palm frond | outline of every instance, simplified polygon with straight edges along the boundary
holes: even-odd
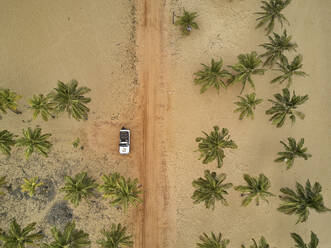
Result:
[[[65,177],[66,182],[64,187],[59,190],[63,192],[67,195],[65,195],[65,199],[70,201],[76,207],[78,206],[81,201],[81,200],[85,199],[86,200],[90,197],[94,195],[94,191],[98,186],[99,185],[95,183],[95,180],[89,177],[88,177],[86,172],[83,172],[76,174],[74,178],[72,178],[68,176]]]
[[[266,49],[266,52],[259,56],[262,58],[266,58],[265,59],[263,66],[268,66],[272,67],[276,62],[280,61],[285,57],[284,52],[295,51],[296,51],[297,45],[295,42],[291,42],[292,38],[292,36],[288,36],[286,30],[284,30],[282,35],[276,34],[278,33],[273,33],[273,37],[268,35],[269,43],[265,43],[260,45],[262,47]]]
[[[103,238],[98,240],[97,242],[100,246],[102,248],[117,248],[132,247],[133,245],[132,237],[131,235],[127,235],[126,232],[127,228],[126,227],[119,224],[118,225],[112,224],[110,228],[108,230],[104,229],[100,233],[104,236]]]
[[[33,129],[29,127],[27,130],[23,129],[23,137],[19,138],[16,143],[19,146],[25,147],[25,154],[26,158],[29,158],[31,154],[35,152],[39,153],[44,156],[47,157],[50,149],[52,145],[48,140],[49,137],[51,137],[51,134],[47,133],[45,134],[41,134],[41,128],[37,128]]]
[[[11,152],[11,148],[16,144],[16,141],[13,139],[17,136],[13,134],[6,130],[2,130],[1,132],[0,130],[0,151],[5,155],[10,156]]]
[[[283,202],[278,209],[281,212],[288,215],[292,215],[294,214],[298,216],[297,223],[301,222],[305,222],[308,218],[309,214],[309,209],[314,209],[316,212],[321,213],[327,212],[331,210],[324,206],[323,196],[321,195],[322,187],[317,181],[312,188],[312,185],[308,179],[304,188],[300,183],[296,182],[296,192],[287,187],[279,189],[284,194],[280,198]]]
[[[228,79],[232,77],[232,75],[226,70],[222,69],[223,63],[223,61],[221,57],[220,60],[216,62],[213,58],[210,66],[203,64],[202,65],[203,67],[204,68],[194,74],[196,77],[194,81],[196,85],[201,85],[200,93],[204,93],[209,87],[213,87],[217,89],[218,93],[221,87],[225,89],[226,87],[226,81],[223,79]]]
[[[248,247],[251,248],[270,248],[270,246],[264,237],[262,236],[259,241],[260,242],[256,242],[256,241],[257,240],[253,239],[252,238],[253,244]],[[246,246],[244,245],[240,246],[243,248],[246,248]]]
[[[242,88],[240,94],[242,93],[245,88],[247,83],[249,83],[253,89],[254,91],[255,89],[255,85],[252,79],[253,74],[254,75],[262,75],[264,74],[266,70],[264,69],[259,68],[262,62],[260,58],[257,53],[254,50],[253,52],[246,54],[240,54],[238,57],[238,62],[237,64],[233,66],[228,66],[231,68],[235,71],[235,74],[229,82],[229,84],[236,83],[234,82],[239,82],[242,84]]]
[[[40,95],[35,95],[29,100],[30,108],[34,111],[33,114],[33,118],[36,118],[40,115],[44,121],[48,121],[49,117],[54,118],[55,118],[54,112],[54,108],[55,104],[51,99],[51,95],[44,96],[43,94],[38,94]]]
[[[66,224],[66,225],[63,232],[55,227],[51,228],[51,232],[54,240],[50,244],[44,243],[42,247],[45,248],[63,248],[67,247],[74,248],[79,248],[90,247],[91,242],[90,242],[89,238],[89,234],[86,233],[82,230],[77,230],[74,222],[70,222]]]
[[[27,192],[31,197],[35,195],[35,192],[37,188],[43,185],[43,183],[41,182],[39,182],[39,178],[38,177],[34,177],[30,179],[24,178],[24,184],[21,186],[22,192]]]
[[[123,206],[125,211],[131,204],[137,206],[138,203],[142,202],[140,195],[143,192],[139,188],[138,179],[132,180],[130,177],[127,179],[118,173],[110,173],[112,174],[102,176],[103,184],[99,186],[99,190],[103,193],[103,197],[110,200],[110,205],[115,206]]]
[[[197,204],[204,202],[207,209],[212,208],[214,211],[216,201],[220,201],[223,205],[227,206],[228,204],[226,200],[223,195],[228,193],[226,190],[232,187],[232,183],[228,183],[224,184],[226,178],[226,174],[223,173],[218,175],[214,172],[210,172],[209,170],[205,170],[204,173],[205,178],[200,178],[192,182],[193,187],[196,188],[191,198],[195,201],[192,203]]]
[[[57,88],[54,88],[55,92],[51,93],[52,100],[54,103],[56,112],[60,113],[66,111],[67,113],[78,121],[83,119],[86,120],[88,119],[89,108],[85,105],[91,101],[91,98],[83,96],[91,91],[88,87],[78,87],[78,81],[73,80],[66,84],[58,80]]]
[[[242,185],[234,187],[234,189],[242,193],[241,196],[245,197],[242,202],[242,206],[247,206],[255,197],[256,205],[259,205],[259,200],[260,198],[268,203],[267,197],[273,196],[275,195],[268,191],[271,186],[271,182],[270,181],[264,174],[260,174],[259,177],[252,177],[248,174],[244,174],[243,177],[247,184],[248,185]]]
[[[239,107],[233,111],[236,112],[240,112],[239,119],[241,120],[245,118],[245,117],[249,118],[254,119],[254,111],[257,105],[261,103],[264,100],[260,99],[256,99],[256,95],[253,91],[253,93],[245,95],[245,97],[238,96],[238,99],[239,97],[240,101],[234,103]]]
[[[230,240],[228,239],[222,239],[222,235],[220,232],[217,236],[215,233],[211,232],[211,235],[209,236],[205,233],[204,233],[199,237],[200,241],[200,243],[197,243],[197,247],[200,248],[226,248],[230,242]]]
[[[184,9],[184,13],[182,17],[181,15],[175,23],[176,26],[180,26],[181,31],[183,35],[189,35],[194,27],[194,29],[199,29],[199,28],[198,24],[193,20],[197,17],[198,17],[197,12],[189,12]]]
[[[294,245],[298,248],[317,248],[319,241],[319,240],[316,234],[312,232],[311,233],[311,239],[309,243],[307,244],[305,244],[305,243],[301,237],[301,236],[296,233],[291,233],[291,237],[292,237],[296,244]]]
[[[0,111],[4,114],[8,113],[7,112],[8,109],[16,114],[21,114],[21,111],[18,110],[18,105],[17,101],[22,97],[9,89],[6,89],[0,88]],[[0,116],[1,118],[1,114]]]
[[[284,152],[278,152],[279,157],[274,161],[277,162],[285,162],[287,166],[287,169],[290,169],[293,165],[296,157],[297,158],[302,158],[306,160],[311,157],[312,157],[312,155],[308,153],[306,153],[307,149],[306,147],[303,147],[304,143],[304,139],[302,137],[298,143],[297,143],[295,139],[289,136],[288,140],[288,144],[282,141],[280,143],[284,146],[285,150]]]
[[[276,21],[278,21],[281,25],[282,28],[284,24],[284,23],[289,24],[289,23],[285,16],[281,13],[284,8],[288,6],[291,1],[292,0],[269,0],[267,1],[262,1],[262,5],[261,7],[263,11],[261,12],[256,12],[260,17],[257,18],[258,23],[256,27],[257,28],[264,26],[265,26],[265,30],[267,33],[267,35],[272,32],[275,26]]]
[[[308,95],[302,96],[297,96],[293,90],[293,94],[292,98],[288,89],[286,88],[285,88],[282,90],[283,94],[283,95],[279,94],[275,94],[274,96],[276,100],[276,101],[269,99],[267,100],[272,103],[274,103],[272,107],[266,111],[266,115],[272,115],[269,121],[278,128],[282,127],[288,115],[292,122],[292,124],[294,124],[296,120],[296,116],[300,118],[300,119],[304,119],[305,115],[301,112],[296,110],[298,106],[304,103],[309,99]]]
[[[225,156],[224,151],[224,149],[228,148],[233,149],[237,149],[237,146],[234,141],[230,139],[229,133],[228,129],[225,128],[224,127],[220,133],[218,125],[213,127],[214,130],[208,135],[207,133],[203,132],[205,136],[206,137],[200,137],[196,138],[196,142],[198,142],[198,150],[196,150],[200,152],[200,156],[199,160],[203,158],[203,164],[207,164],[215,160],[216,159],[217,160],[218,168],[221,168],[223,164],[223,160]]]
[[[41,231],[33,233],[35,230],[36,223],[32,223],[23,228],[16,222],[16,218],[10,223],[10,227],[8,231],[9,232],[2,231],[4,232],[0,232],[0,240],[3,242],[2,247],[5,248],[22,248],[26,247],[26,245],[30,246],[35,245],[35,241],[37,241],[43,238]]]

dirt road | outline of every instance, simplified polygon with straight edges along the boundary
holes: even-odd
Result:
[[[139,22],[138,29],[138,56],[139,60],[138,69],[138,79],[143,88],[142,92],[143,106],[143,121],[144,125],[143,134],[144,145],[143,154],[143,159],[140,170],[140,176],[145,190],[142,222],[142,230],[140,244],[136,247],[153,248],[162,247],[162,237],[165,225],[165,212],[166,198],[165,188],[166,184],[165,175],[165,160],[163,160],[164,142],[164,132],[162,132],[167,105],[167,98],[165,95],[165,88],[162,79],[162,74],[160,70],[162,62],[162,35],[161,31],[162,21],[162,7],[161,0],[146,0],[137,2]]]

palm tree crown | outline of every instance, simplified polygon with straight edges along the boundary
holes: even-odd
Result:
[[[0,88],[0,111],[5,114],[7,113],[7,110],[9,110],[17,114],[21,114],[21,112],[17,109],[18,105],[17,101],[22,97],[18,95],[14,92],[9,89],[4,89]],[[1,118],[1,114],[0,116]]]
[[[24,178],[24,184],[21,186],[22,192],[27,192],[31,197],[35,195],[35,192],[37,188],[43,185],[43,183],[42,182],[38,182],[39,180],[39,178],[38,177],[34,177],[30,179]]]
[[[51,96],[49,95],[45,96],[42,94],[38,94],[40,95],[34,95],[29,101],[30,106],[33,111],[34,111],[33,116],[33,118],[37,118],[39,114],[40,115],[44,121],[48,121],[49,117],[55,118],[54,113],[53,115],[54,109],[54,104],[51,100]]]
[[[296,121],[296,117],[297,115],[300,119],[304,119],[305,115],[302,112],[295,110],[298,106],[304,103],[309,99],[308,95],[302,96],[296,96],[295,92],[293,90],[293,94],[292,98],[288,89],[286,87],[282,90],[283,94],[283,95],[279,94],[279,93],[274,95],[276,101],[269,99],[267,100],[275,105],[266,111],[267,116],[268,115],[272,115],[273,116],[269,119],[272,123],[274,125],[278,128],[282,127],[288,115],[291,120],[293,125]]]
[[[306,160],[313,156],[310,154],[306,153],[307,149],[306,147],[303,147],[304,143],[304,138],[301,138],[297,145],[297,143],[295,139],[289,136],[288,140],[288,144],[282,141],[279,142],[284,146],[285,150],[284,152],[278,152],[279,157],[274,161],[277,162],[285,162],[287,166],[287,169],[289,169],[293,166],[295,159],[295,158],[300,157],[305,159]]]
[[[260,174],[258,178],[251,177],[250,175],[246,174],[245,173],[243,177],[247,184],[247,186],[236,186],[234,189],[242,193],[243,194],[241,195],[245,197],[242,202],[242,206],[247,206],[253,199],[255,196],[256,204],[257,205],[259,205],[259,198],[260,198],[265,201],[268,202],[267,198],[265,197],[275,196],[270,192],[268,192],[268,190],[271,186],[270,180],[263,174]]]
[[[78,87],[78,81],[72,79],[69,83],[65,84],[59,80],[58,83],[57,88],[55,88],[55,92],[51,94],[53,102],[55,103],[55,110],[58,112],[62,112],[66,111],[71,116],[77,120],[88,119],[88,115],[89,109],[85,104],[89,103],[91,100],[91,98],[83,96],[91,91],[88,87]]]
[[[76,206],[78,206],[82,199],[87,199],[94,194],[94,189],[98,187],[98,184],[96,184],[94,179],[88,177],[86,172],[83,172],[76,174],[74,178],[72,178],[68,176],[65,177],[66,182],[64,187],[60,189],[62,190],[60,191],[65,192],[65,199],[68,200]]]
[[[192,196],[193,201],[194,199],[194,204],[198,204],[204,201],[206,208],[210,208],[214,209],[216,201],[220,200],[223,205],[227,206],[228,204],[226,200],[223,195],[228,194],[226,190],[232,187],[232,183],[223,184],[226,178],[226,174],[223,173],[218,175],[214,172],[210,172],[209,170],[205,170],[204,173],[205,178],[200,178],[192,182],[193,187],[196,188]]]
[[[290,87],[292,83],[294,74],[295,75],[300,76],[306,76],[308,75],[304,72],[298,70],[303,66],[302,63],[303,58],[302,55],[297,55],[289,65],[288,59],[284,56],[281,59],[281,63],[277,63],[279,69],[274,69],[281,72],[283,73],[283,74],[275,78],[270,82],[273,83],[277,82],[282,83],[287,79],[288,83],[286,87]]]
[[[277,19],[283,28],[283,22],[289,24],[288,20],[285,17],[281,12],[286,6],[290,4],[291,0],[269,0],[267,1],[262,1],[262,5],[261,7],[264,11],[255,13],[261,16],[256,19],[258,22],[256,28],[266,25],[265,30],[267,33],[267,35],[274,30],[275,22]]]
[[[217,159],[218,167],[219,168],[221,168],[223,164],[223,160],[225,156],[224,151],[227,148],[234,149],[238,148],[234,141],[230,139],[229,133],[228,129],[224,128],[222,128],[222,132],[219,132],[219,127],[214,125],[213,129],[214,129],[208,136],[208,134],[204,132],[202,133],[206,136],[204,137],[200,137],[196,138],[196,142],[199,142],[198,146],[198,150],[201,154],[199,159],[203,159],[203,164],[206,164],[211,162]]]
[[[48,156],[48,153],[52,145],[47,139],[52,135],[48,133],[44,134],[41,134],[41,128],[37,128],[33,129],[29,127],[27,130],[23,129],[23,137],[22,137],[17,140],[17,145],[19,146],[26,147],[25,151],[25,155],[28,159],[33,152],[37,152],[46,157]]]
[[[223,239],[222,241],[222,235],[220,232],[217,236],[215,233],[211,232],[211,235],[209,236],[205,233],[201,234],[199,238],[201,243],[197,243],[197,247],[200,248],[226,248],[230,241],[229,239]]]
[[[135,206],[142,201],[139,196],[143,192],[139,188],[138,183],[138,179],[133,180],[130,178],[126,179],[118,173],[114,173],[107,175],[103,175],[102,178],[104,184],[99,187],[100,190],[103,194],[104,198],[110,198],[110,204],[114,206],[123,206],[126,211],[127,207],[131,204]]]
[[[311,233],[311,239],[309,243],[310,244],[305,244],[302,238],[296,233],[291,233],[291,236],[295,242],[297,248],[317,248],[319,241],[319,240],[316,234],[312,232]]]
[[[2,247],[5,248],[23,248],[27,245],[34,245],[35,241],[39,240],[43,238],[41,231],[40,231],[36,233],[30,233],[36,230],[35,229],[36,223],[32,223],[23,228],[16,222],[15,218],[10,224],[10,228],[8,232],[9,233],[4,232],[0,232],[0,240],[3,242]]]
[[[259,45],[266,49],[266,52],[259,56],[262,57],[266,57],[266,59],[264,62],[264,66],[265,66],[269,65],[270,67],[274,65],[277,61],[281,60],[284,56],[284,52],[287,51],[296,51],[297,45],[295,42],[291,42],[292,36],[288,36],[286,30],[284,30],[282,35],[276,34],[278,33],[273,33],[274,39],[272,36],[268,36],[268,38],[270,42]]]
[[[126,235],[126,227],[119,224],[118,225],[112,224],[109,230],[103,229],[100,233],[105,237],[97,241],[101,248],[117,248],[132,247],[133,243],[132,238],[132,236],[130,236]]]
[[[220,60],[215,62],[213,58],[210,65],[212,66],[208,66],[202,63],[203,69],[194,74],[196,77],[194,80],[195,84],[200,85],[202,85],[200,91],[200,93],[204,93],[209,87],[213,87],[217,89],[218,93],[220,88],[221,87],[226,88],[226,83],[223,78],[231,78],[231,74],[226,70],[222,70],[223,62],[222,58],[220,58]]]
[[[85,233],[83,230],[79,230],[75,228],[75,224],[74,222],[70,222],[66,224],[66,225],[63,232],[62,232],[54,226],[51,230],[51,231],[54,241],[49,244],[44,243],[42,247],[45,248],[79,248],[90,247],[91,242],[90,242],[89,238],[89,234]]]
[[[254,92],[250,94],[246,94],[245,97],[239,96],[237,97],[241,100],[237,102],[234,103],[239,107],[233,111],[236,112],[240,112],[240,114],[239,119],[241,120],[245,118],[245,117],[249,117],[252,119],[254,119],[254,114],[253,110],[255,110],[255,107],[263,101],[262,99],[256,99],[256,95]]]
[[[259,241],[260,242],[256,242],[256,240],[255,239],[251,239],[253,240],[253,244],[248,247],[251,248],[270,248],[270,246],[267,242],[265,238],[262,236]],[[246,248],[246,246],[244,245],[240,246],[243,248]]]
[[[242,84],[242,88],[240,94],[242,93],[245,87],[247,82],[249,82],[249,83],[254,90],[256,88],[252,79],[252,75],[263,75],[266,69],[262,69],[258,67],[263,63],[255,51],[252,52],[247,54],[240,54],[238,57],[238,62],[237,64],[233,66],[228,66],[233,69],[236,73],[233,77],[229,82],[230,84],[236,82],[241,82]]]
[[[287,187],[279,189],[284,195],[279,197],[283,202],[278,209],[281,212],[290,215],[294,214],[299,216],[298,217],[297,223],[301,222],[305,222],[308,218],[309,214],[309,208],[313,209],[319,213],[327,212],[331,210],[324,206],[323,197],[321,194],[322,189],[321,185],[316,181],[313,187],[308,179],[304,188],[298,181],[296,184],[296,192]]]
[[[199,27],[197,23],[193,20],[198,16],[197,13],[198,12],[191,12],[191,13],[185,10],[184,11],[184,15],[179,17],[179,18],[175,23],[176,26],[180,26],[180,30],[181,29],[183,35],[189,35],[192,29],[192,28],[197,29],[199,29]]]
[[[16,141],[14,139],[15,135],[6,130],[2,130],[1,132],[0,130],[0,151],[5,155],[10,156],[11,152],[11,148],[16,144]]]

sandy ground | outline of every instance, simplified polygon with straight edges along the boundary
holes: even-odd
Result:
[[[267,41],[262,30],[255,30],[255,17],[253,13],[259,9],[259,1],[196,0],[136,1],[137,13],[137,36],[135,32],[135,9],[133,0],[67,1],[37,1],[22,2],[16,1],[0,1],[0,40],[1,86],[10,88],[23,96],[20,105],[24,115],[7,114],[0,123],[1,127],[19,134],[22,128],[39,125],[47,132],[51,132],[54,147],[48,159],[35,156],[25,162],[21,150],[15,150],[11,159],[0,158],[1,175],[8,175],[11,186],[0,207],[0,227],[6,226],[12,217],[25,224],[35,220],[43,230],[54,224],[60,225],[73,218],[79,227],[90,233],[93,242],[99,237],[99,229],[113,222],[126,222],[135,239],[135,247],[194,247],[201,232],[220,232],[231,241],[230,247],[238,247],[264,235],[273,247],[287,247],[294,244],[288,233],[296,231],[307,239],[311,229],[320,237],[320,247],[331,246],[330,229],[331,214],[318,215],[313,211],[307,223],[295,225],[296,218],[275,211],[280,201],[275,197],[268,205],[241,207],[240,195],[232,189],[228,197],[229,207],[218,205],[214,211],[205,209],[204,205],[193,205],[190,197],[193,193],[192,180],[202,176],[205,168],[227,173],[229,182],[241,185],[243,172],[254,175],[265,173],[272,181],[272,190],[276,195],[283,186],[294,187],[295,180],[304,183],[308,177],[313,182],[317,180],[322,184],[326,205],[331,207],[331,171],[328,162],[331,158],[328,151],[331,144],[330,129],[330,86],[327,81],[330,55],[330,3],[325,0],[318,3],[307,0],[292,3],[285,13],[292,24],[288,29],[299,46],[298,51],[304,55],[304,69],[311,77],[296,80],[294,87],[298,94],[309,94],[311,100],[302,107],[307,119],[296,123],[294,127],[287,125],[280,129],[272,127],[264,113],[270,106],[266,100],[281,90],[281,86],[268,83],[277,74],[269,72],[263,77],[256,77],[256,93],[266,101],[257,108],[255,120],[239,121],[232,110],[241,86],[237,85],[219,94],[211,90],[200,96],[199,88],[193,84],[193,73],[200,69],[200,63],[209,63],[212,58],[222,57],[227,65],[233,64],[238,54],[255,50],[262,51],[257,45]],[[63,175],[72,175],[84,169],[100,182],[99,175],[117,170],[127,176],[139,177],[144,187],[144,204],[138,209],[124,213],[111,208],[97,196],[88,203],[83,203],[77,208],[63,202],[63,195],[57,191],[64,184]],[[38,120],[31,121],[31,115],[26,105],[27,99],[37,93],[46,93],[55,86],[57,80],[67,81],[73,78],[92,89],[91,113],[88,122],[77,122],[64,116],[46,123]],[[223,169],[216,169],[215,163],[204,166],[197,159],[195,138],[201,135],[201,130],[209,131],[216,124],[227,128],[240,149],[227,152]],[[289,136],[304,138],[313,157],[307,161],[298,160],[290,171],[273,162],[276,154],[281,148],[279,141]],[[183,7],[190,11],[197,11],[200,28],[189,37],[181,37],[179,30],[172,25],[172,13],[180,14]],[[47,184],[33,199],[20,193],[19,186],[23,177],[39,175]],[[117,154],[118,130],[123,124],[132,128],[132,154],[124,158]],[[77,137],[81,138],[84,150],[73,150],[71,143]]]
[[[331,206],[331,183],[330,150],[331,142],[330,123],[331,119],[330,98],[331,88],[329,82],[328,69],[330,65],[331,44],[330,27],[331,22],[330,13],[331,1],[293,1],[285,13],[291,24],[288,31],[299,46],[298,51],[304,55],[304,70],[311,76],[306,78],[295,78],[294,88],[299,95],[309,94],[310,99],[301,109],[307,114],[304,121],[298,121],[293,127],[286,125],[278,130],[268,122],[268,117],[263,113],[271,106],[267,101],[273,94],[281,91],[282,86],[268,83],[276,74],[270,71],[263,77],[255,77],[256,95],[264,99],[264,103],[257,108],[255,120],[238,121],[238,115],[232,112],[235,107],[233,103],[240,91],[239,84],[217,94],[213,89],[200,96],[199,87],[193,84],[193,73],[201,68],[200,63],[209,64],[211,59],[221,56],[227,65],[233,64],[238,54],[252,51],[263,52],[257,45],[267,41],[262,30],[255,30],[255,12],[259,10],[259,1],[248,0],[244,1],[208,0],[174,0],[167,2],[164,14],[166,26],[167,39],[164,45],[167,63],[171,65],[168,75],[170,88],[169,92],[171,108],[169,122],[170,134],[167,151],[167,162],[170,196],[170,210],[169,224],[172,229],[167,240],[168,247],[194,247],[201,233],[219,232],[231,240],[230,247],[238,247],[243,243],[248,244],[252,238],[258,239],[263,234],[273,247],[292,247],[293,243],[289,232],[297,232],[308,240],[311,229],[320,237],[320,247],[331,247],[330,227],[331,215],[312,212],[307,223],[295,225],[296,217],[288,216],[276,211],[280,201],[276,198],[272,199],[269,205],[263,203],[258,207],[253,204],[245,208],[240,206],[241,200],[238,192],[231,189],[228,198],[229,208],[218,204],[214,211],[206,209],[203,205],[193,205],[190,198],[193,192],[191,182],[202,175],[205,169],[215,170],[219,173],[224,171],[228,176],[228,182],[238,185],[243,182],[242,173],[254,175],[264,173],[270,178],[272,185],[271,191],[278,195],[280,187],[288,186],[293,188],[295,181],[303,183],[309,178],[313,183],[317,180],[321,183],[326,206]],[[194,139],[201,135],[201,130],[208,131],[216,124],[229,129],[232,138],[240,149],[227,151],[223,169],[216,169],[216,164],[203,165],[197,159],[200,154],[192,152],[198,147]],[[307,161],[298,160],[293,168],[287,172],[284,167],[273,162],[277,152],[282,149],[279,141],[289,136],[297,138],[305,137],[305,143],[313,157]],[[173,10],[178,16],[184,7],[189,11],[197,11],[200,16],[196,19],[201,28],[188,37],[181,37],[179,31],[171,22]]]
[[[135,234],[137,210],[133,210],[126,213],[112,208],[98,195],[88,203],[84,202],[77,208],[63,202],[63,194],[58,191],[64,184],[64,175],[74,175],[78,172],[86,171],[100,183],[101,174],[117,171],[126,176],[139,177],[139,164],[135,158],[136,154],[140,154],[138,142],[142,133],[139,116],[139,104],[136,104],[137,79],[135,67],[136,60],[135,51],[135,6],[132,0],[68,1],[11,1],[1,0],[0,5],[0,86],[14,90],[24,97],[19,101],[23,115],[17,116],[11,113],[4,116],[0,123],[1,128],[19,134],[23,128],[41,126],[44,132],[52,133],[51,141],[54,145],[48,159],[36,155],[25,161],[21,150],[15,149],[10,159],[0,158],[1,176],[6,175],[11,186],[5,197],[1,199],[0,212],[0,226],[5,230],[11,218],[16,217],[18,222],[26,224],[36,220],[40,229],[45,229],[48,236],[51,225],[62,225],[72,219],[76,221],[78,227],[89,233],[92,241],[100,237],[99,230],[113,223],[121,222],[128,225],[130,233]],[[47,93],[55,87],[58,80],[66,82],[74,78],[82,85],[93,89],[89,95],[93,99],[89,106],[91,110],[88,121],[80,122],[70,119],[65,115],[55,120],[50,120],[46,123],[40,120],[31,120],[32,114],[27,107],[27,99],[34,94]],[[118,154],[118,131],[122,125],[128,125],[133,131],[133,150],[130,156],[121,159]],[[25,177],[39,176],[46,186],[32,199],[21,193],[19,187]],[[76,137],[80,137],[84,150],[74,149],[71,144]]]

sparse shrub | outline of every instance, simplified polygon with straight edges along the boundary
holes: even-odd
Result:
[[[198,24],[193,20],[198,16],[197,13],[198,12],[189,12],[185,10],[183,16],[180,16],[178,20],[175,23],[176,26],[180,26],[181,31],[183,35],[188,35],[191,33],[192,29],[199,29],[199,28]]]

